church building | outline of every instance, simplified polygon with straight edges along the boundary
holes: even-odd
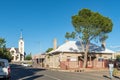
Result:
[[[7,49],[10,51],[10,52],[13,58],[12,60],[13,62],[20,61],[24,61],[25,54],[24,49],[24,41],[22,35],[22,31],[21,34],[20,38],[18,42],[18,48],[12,47]]]

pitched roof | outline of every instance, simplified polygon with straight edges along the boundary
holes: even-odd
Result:
[[[19,53],[19,49],[17,48],[11,47],[14,48],[16,51],[16,53]],[[8,51],[12,50],[10,49],[12,48],[7,48]]]
[[[65,43],[60,46],[55,50],[50,52],[50,53],[61,52],[83,52],[82,49],[81,45],[79,41],[69,41]],[[98,46],[94,44],[90,43],[89,49],[90,47],[89,52],[102,53],[114,53],[114,51],[110,50],[106,48],[107,49],[104,49],[100,46]]]

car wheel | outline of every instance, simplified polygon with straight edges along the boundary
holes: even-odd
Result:
[[[10,77],[5,80],[11,80],[11,77]]]

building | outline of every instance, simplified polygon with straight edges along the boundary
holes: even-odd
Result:
[[[22,32],[19,40],[18,43],[18,48],[13,47],[9,48],[7,48],[10,52],[13,58],[12,61],[24,61],[25,52],[24,51],[24,42],[22,34]]]
[[[120,56],[120,51],[117,51],[114,56],[116,60],[116,58],[119,54]]]
[[[51,68],[69,69],[73,69],[82,68],[83,63],[83,59],[82,61],[84,54],[84,52],[82,50],[81,45],[79,41],[67,41],[67,42],[63,44],[57,48],[47,54],[45,55],[47,55],[45,59],[45,66]],[[103,68],[107,67],[107,60],[114,58],[114,51],[110,50],[106,48],[101,47],[103,46],[98,46],[94,44],[90,43],[88,57],[87,68]],[[56,42],[55,43],[56,45]]]
[[[45,55],[46,57],[45,53],[40,53],[42,54],[37,54],[32,56],[33,63],[35,64],[39,64],[40,67],[44,67],[45,59]]]

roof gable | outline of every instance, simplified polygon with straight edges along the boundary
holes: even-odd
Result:
[[[13,48],[8,48],[6,49],[10,51],[13,50],[17,53],[19,53],[19,49],[17,48],[11,47]]]

